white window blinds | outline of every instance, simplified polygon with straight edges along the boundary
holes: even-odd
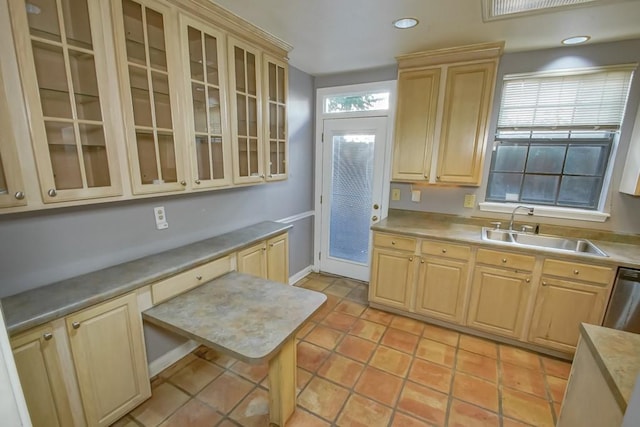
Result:
[[[623,117],[633,70],[631,66],[611,68],[573,71],[564,75],[558,73],[548,74],[511,75],[505,76],[497,131],[515,129],[547,130],[572,129],[619,129]]]

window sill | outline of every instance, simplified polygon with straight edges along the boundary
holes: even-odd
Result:
[[[524,203],[508,203],[486,202],[482,202],[478,204],[481,211],[512,214],[514,208],[519,205],[530,206],[534,208],[534,216],[567,219],[582,221],[599,222],[605,222],[611,215],[604,212],[570,208],[535,205],[531,205]],[[518,212],[523,214],[523,211]]]

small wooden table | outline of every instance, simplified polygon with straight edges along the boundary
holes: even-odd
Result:
[[[269,400],[270,422],[283,427],[296,408],[296,353],[295,334],[301,327],[327,300],[324,294],[282,284],[236,272],[232,272],[171,299],[143,312],[143,319],[251,364],[256,364],[269,361]]]

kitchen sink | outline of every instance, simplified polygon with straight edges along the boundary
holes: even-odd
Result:
[[[566,252],[581,253],[604,257],[608,256],[604,252],[595,245],[586,239],[557,237],[557,236],[540,235],[514,231],[497,229],[493,229],[486,227],[482,227],[482,240],[495,242],[513,246],[544,248],[548,250]]]

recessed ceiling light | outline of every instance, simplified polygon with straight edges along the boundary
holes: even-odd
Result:
[[[399,29],[406,29],[411,28],[416,26],[419,22],[417,19],[413,18],[402,18],[394,21],[393,22],[394,27],[398,28]]]
[[[563,40],[562,39],[562,44],[567,45],[572,45],[581,44],[586,42],[590,40],[590,36],[575,36],[573,37],[567,38]]]

